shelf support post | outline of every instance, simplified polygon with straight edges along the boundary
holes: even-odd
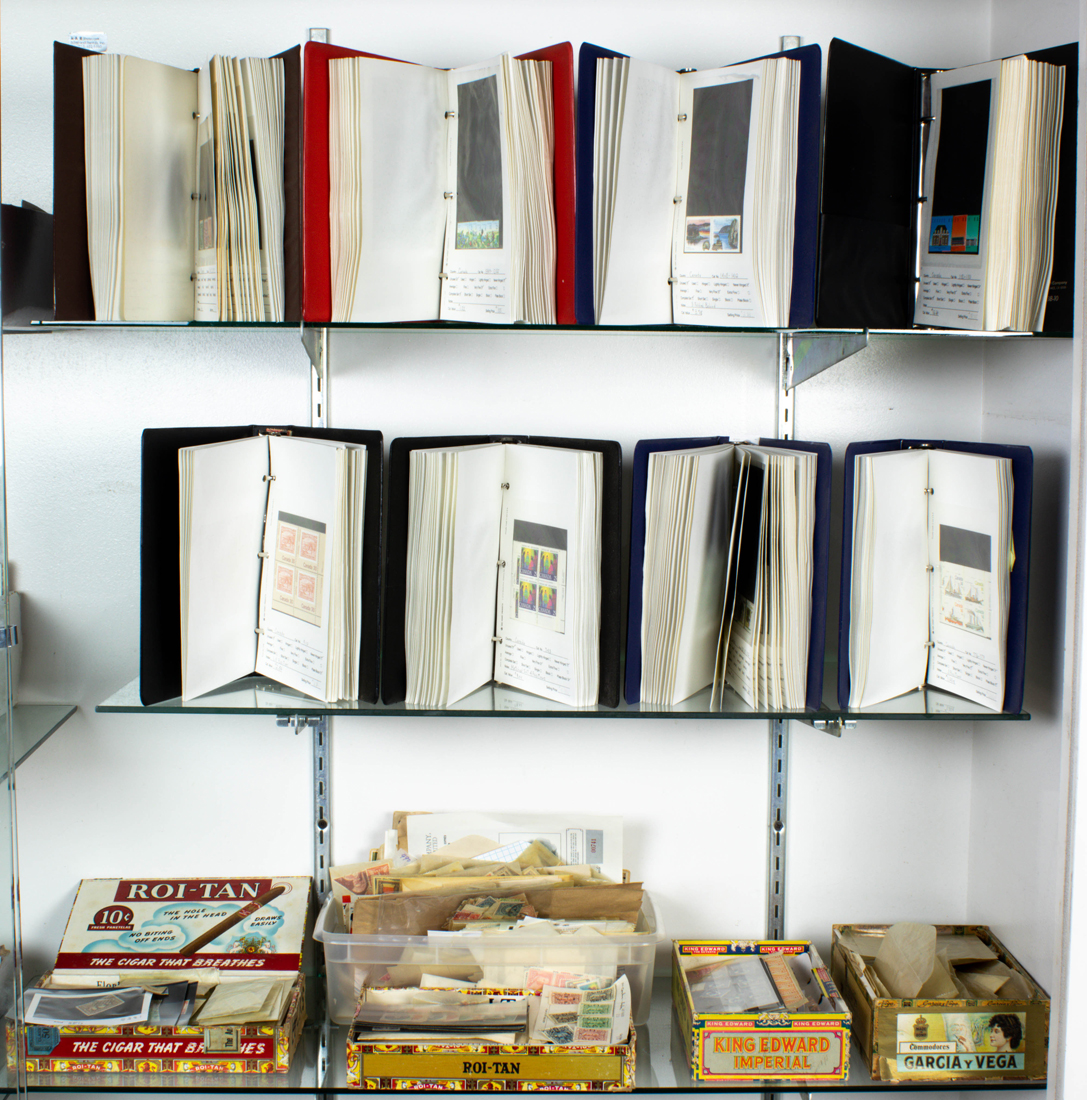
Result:
[[[786,835],[788,782],[789,728],[787,720],[773,719],[770,723],[770,769],[767,892],[767,940],[784,940],[784,924],[786,893]]]
[[[324,327],[307,327],[303,325],[301,329],[301,340],[310,360],[311,370],[310,380],[311,398],[310,427],[327,427],[329,422],[328,403],[328,382],[327,359],[328,328]]]

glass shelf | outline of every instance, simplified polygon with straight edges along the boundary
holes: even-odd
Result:
[[[730,719],[791,719],[814,723],[849,723],[857,721],[911,719],[1029,721],[1029,712],[1009,713],[989,711],[967,700],[933,689],[924,689],[863,709],[839,708],[833,698],[837,682],[832,676],[824,679],[824,705],[818,710],[755,711],[728,688],[721,710],[711,710],[709,687],[673,707],[621,703],[616,709],[603,706],[574,708],[511,688],[490,683],[444,709],[352,701],[330,704],[314,699],[259,676],[252,675],[191,700],[171,699],[145,707],[140,700],[138,679],[132,681],[95,707],[99,713],[224,714],[228,713],[320,716],[341,715],[392,717],[446,716],[451,717],[479,717],[493,715],[556,718],[637,719],[655,718]]]
[[[1004,1090],[1045,1090],[1046,1082],[1014,1080],[897,1082],[872,1081],[856,1043],[851,1050],[849,1080],[842,1082],[737,1082],[731,1085],[692,1082],[687,1067],[678,1028],[673,1021],[669,978],[658,974],[649,1023],[637,1029],[635,1092],[673,1092],[691,1089],[732,1093],[795,1093],[798,1089],[812,1093],[884,1092],[888,1094],[941,1091]],[[29,1092],[53,1091],[152,1092],[195,1091],[205,1092],[270,1091],[291,1094],[321,1092],[340,1094],[359,1092],[348,1088],[346,1081],[346,1025],[328,1028],[328,1060],[322,1072],[320,1068],[320,1028],[308,1027],[288,1074],[121,1074],[117,1073],[27,1074]]]
[[[32,320],[27,323],[5,324],[2,331],[6,335],[105,329],[140,331],[185,328],[191,330],[259,330],[300,332],[303,328],[336,331],[432,332],[437,333],[466,332],[575,333],[579,334],[606,333],[666,334],[716,336],[766,336],[779,334],[816,337],[843,334],[896,337],[935,337],[997,339],[1020,338],[1071,338],[1072,332],[1049,333],[1022,331],[986,331],[937,328],[877,329],[851,328],[727,328],[672,324],[636,326],[481,324],[452,321],[435,321],[392,323],[324,322],[222,322],[168,321],[146,322],[120,321],[70,321]]]
[[[17,704],[13,709],[12,761],[15,769],[21,764],[63,724],[77,709],[74,704]],[[3,732],[7,719],[6,714],[0,714],[0,739],[4,736]]]

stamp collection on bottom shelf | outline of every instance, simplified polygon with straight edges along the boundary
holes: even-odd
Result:
[[[666,1075],[658,1069],[666,1034],[676,1087],[781,1088],[988,1086],[1045,1087],[1050,999],[987,925],[835,924],[829,966],[813,943],[801,940],[667,939],[650,895],[623,867],[621,818],[589,814],[470,813],[399,813],[365,862],[331,868],[331,890],[314,915],[310,878],[277,876],[82,880],[52,969],[25,990],[19,1021],[6,1022],[9,1080],[24,1069],[30,1087],[243,1087],[249,1082],[295,1090],[313,1069],[314,1088],[626,1091]],[[303,972],[303,950],[310,936],[323,949],[325,1008],[317,1011]],[[657,955],[671,948],[671,996],[652,995]],[[306,1006],[315,1017],[327,1017],[325,1048],[312,1066]]]

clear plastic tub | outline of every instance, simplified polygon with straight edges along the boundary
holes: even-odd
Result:
[[[644,894],[636,932],[601,936],[598,941],[570,935],[505,937],[501,932],[465,938],[441,933],[434,936],[378,935],[353,935],[344,931],[342,905],[330,894],[318,916],[313,937],[325,947],[328,1011],[334,1024],[351,1023],[359,992],[365,986],[377,987],[418,984],[414,971],[456,976],[486,969],[491,978],[488,985],[523,984],[511,979],[526,965],[577,972],[626,974],[631,986],[633,1023],[645,1023],[649,1017],[656,948],[666,941],[648,893]]]

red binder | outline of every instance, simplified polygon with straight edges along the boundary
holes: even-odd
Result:
[[[399,60],[323,43],[307,42],[305,46],[303,109],[303,263],[304,277],[303,320],[308,323],[328,323],[331,319],[331,282],[329,211],[330,193],[328,116],[329,112],[328,63],[334,59],[362,56],[385,60]],[[546,60],[552,63],[555,132],[554,179],[556,222],[556,316],[559,324],[576,324],[574,309],[574,117],[573,50],[569,41],[520,55],[518,59]]]

